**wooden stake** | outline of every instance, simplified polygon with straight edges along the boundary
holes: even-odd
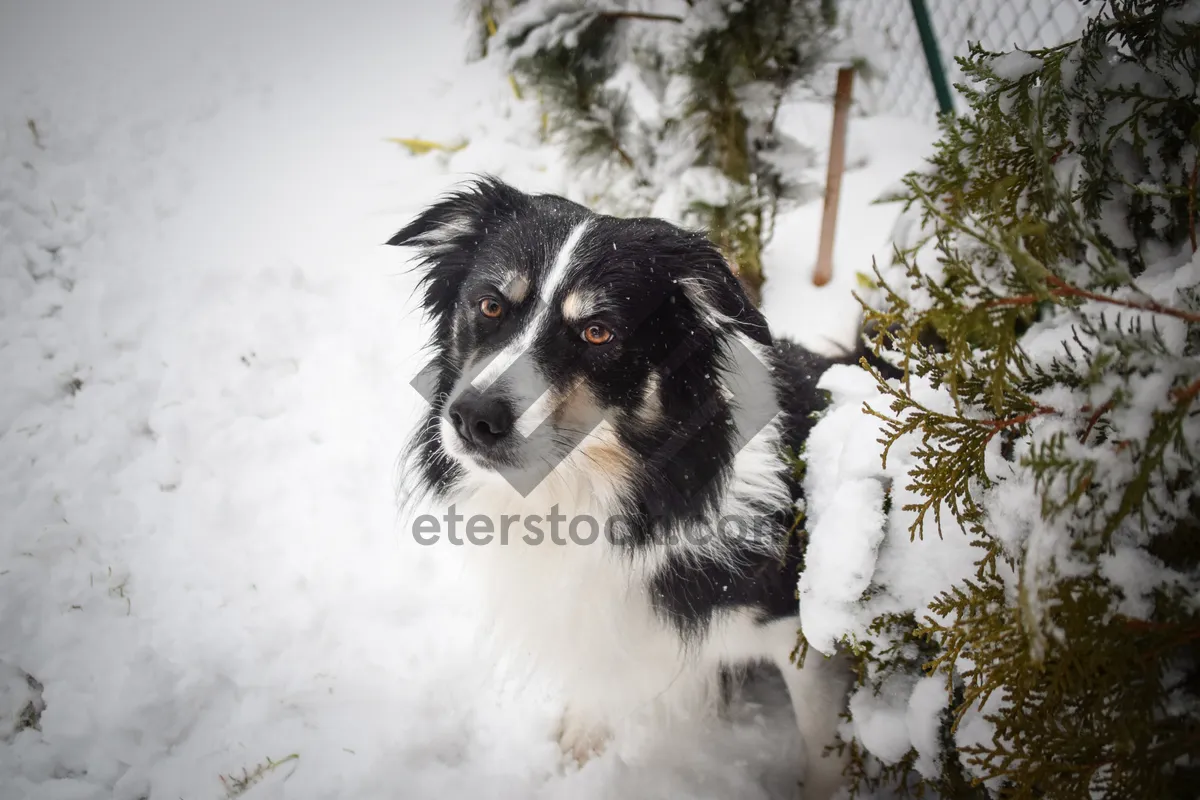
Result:
[[[845,162],[845,143],[854,74],[854,68],[841,68],[838,72],[834,106],[834,110],[822,223],[817,261],[813,276],[814,284],[821,287],[832,279],[833,254],[840,189]]]

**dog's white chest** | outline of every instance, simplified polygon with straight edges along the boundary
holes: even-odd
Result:
[[[559,689],[572,705],[588,707],[610,719],[625,716],[682,687],[694,666],[684,652],[680,637],[656,613],[647,594],[645,569],[601,539],[587,546],[572,541],[558,545],[546,539],[532,546],[516,537],[506,545],[497,543],[467,548],[467,568],[485,606],[481,611],[499,650]]]

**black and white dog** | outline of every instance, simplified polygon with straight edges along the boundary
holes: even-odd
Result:
[[[844,663],[812,653],[801,670],[789,662],[799,631],[796,587],[803,547],[793,534],[802,488],[785,453],[799,452],[823,399],[814,384],[831,361],[773,337],[724,259],[705,236],[655,219],[622,219],[599,215],[561,197],[526,194],[490,177],[474,182],[431,206],[388,242],[419,248],[424,305],[434,324],[428,415],[412,441],[413,468],[429,494],[470,514],[487,514],[494,534],[486,545],[470,548],[500,637],[556,680],[569,703],[558,735],[564,750],[582,761],[631,720],[678,719],[713,708],[720,670],[766,659],[778,665],[786,679],[807,751],[806,798],[828,797],[841,784],[842,760],[821,754],[832,743],[851,677]]]

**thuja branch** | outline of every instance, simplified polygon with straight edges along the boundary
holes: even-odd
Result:
[[[1053,297],[1074,297],[1169,316],[1194,324],[1200,324],[1200,314],[1150,301],[1137,302],[1089,291],[1072,285],[1052,274],[1047,267],[1026,251],[1011,252],[1003,243],[963,222],[954,218],[938,207],[929,193],[921,188],[912,180],[908,184],[915,196],[923,201],[923,207],[932,215],[951,228],[967,235],[998,252],[1006,252],[1014,259],[1019,257],[1026,266],[1045,276],[1046,283],[1052,287],[1047,294]],[[1032,305],[1045,300],[1044,296],[1025,294],[988,301],[983,307],[995,307]],[[1197,172],[1193,169],[1193,198]]]
[[[1132,309],[1156,313],[1180,319],[1193,324],[1200,323],[1200,314],[1160,304],[1153,301],[1138,302],[1126,300],[1085,290],[1071,285],[1056,276],[1048,275],[1046,281],[1055,288],[1053,292],[1059,296],[1082,298]]]
[[[1012,418],[980,420],[982,424],[992,429],[988,435],[988,440],[1001,430],[1023,424],[1038,417],[1061,413],[1056,409],[1044,406],[1037,406],[1033,411]]]
[[[1053,275],[1047,275],[1046,280],[1053,287],[1048,293],[1051,297],[1085,299],[1126,308],[1160,314],[1179,319],[1194,324],[1200,324],[1200,314],[1149,301],[1142,302],[1118,298],[1076,287]],[[1001,307],[1031,305],[1041,302],[1044,298],[1033,294],[1026,294],[995,299],[984,303],[984,307]]]
[[[1110,400],[1096,408],[1089,418],[1085,429],[1080,435],[1079,439],[1080,443],[1085,443],[1096,425],[1099,421],[1103,414],[1112,409],[1112,401]],[[1084,411],[1089,410],[1085,407]]]

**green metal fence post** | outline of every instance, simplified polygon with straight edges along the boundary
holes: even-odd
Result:
[[[937,100],[942,114],[954,114],[953,100],[942,63],[934,30],[928,12],[925,0],[911,0],[911,4]]]

